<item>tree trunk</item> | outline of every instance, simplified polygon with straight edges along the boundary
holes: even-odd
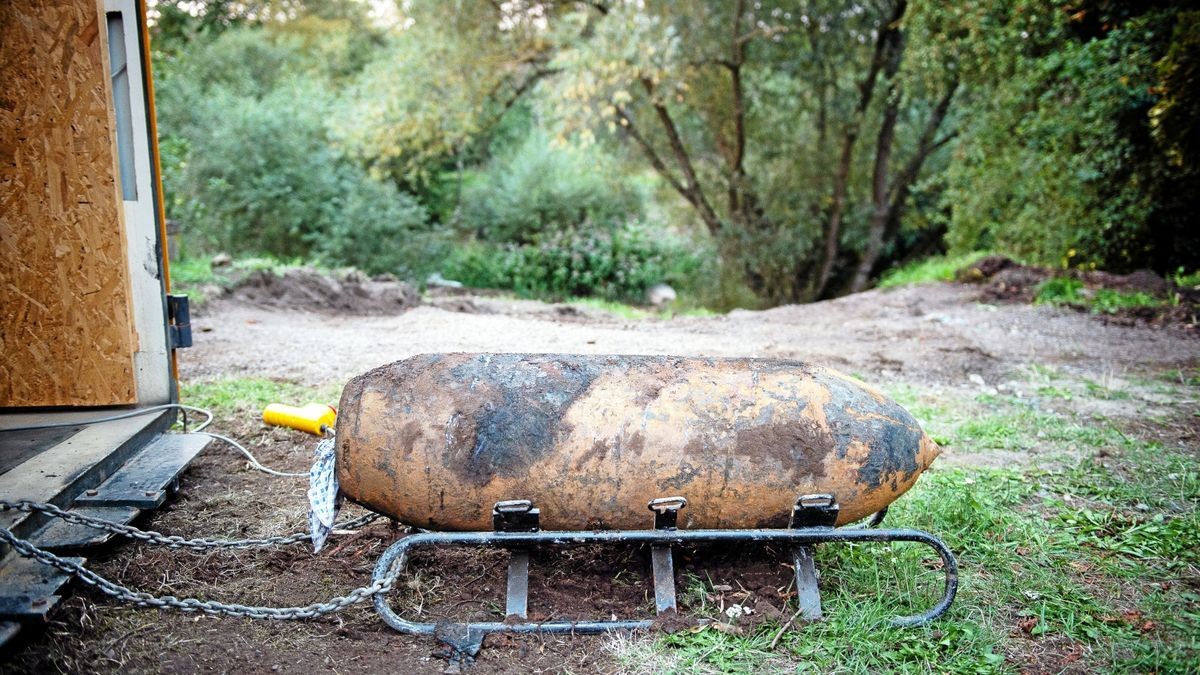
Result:
[[[898,92],[893,92],[885,111],[885,116],[878,135],[872,182],[872,192],[873,210],[869,224],[867,244],[850,286],[850,292],[858,292],[865,289],[870,279],[871,272],[883,248],[885,231],[891,210],[888,195],[888,167],[895,136],[895,128],[898,115]]]
[[[820,298],[824,293],[832,276],[840,250],[840,239],[848,190],[849,176],[853,161],[854,148],[862,121],[870,105],[879,75],[886,68],[891,69],[893,63],[898,64],[902,33],[899,24],[907,8],[907,0],[899,0],[894,6],[891,14],[880,27],[874,48],[873,56],[866,76],[859,86],[860,98],[852,120],[845,133],[833,188],[833,196],[829,220],[824,235],[825,244],[819,270],[812,285],[811,298]]]
[[[945,118],[958,85],[956,80],[951,82],[942,98],[938,101],[927,122],[919,141],[917,150],[889,188],[887,183],[886,166],[894,140],[894,130],[898,109],[890,106],[881,129],[877,152],[873,190],[874,209],[870,225],[868,244],[860,261],[850,290],[855,293],[865,289],[876,269],[885,243],[894,240],[898,234],[909,191],[916,180],[926,159],[937,149],[949,141],[952,135],[937,141],[933,140]]]

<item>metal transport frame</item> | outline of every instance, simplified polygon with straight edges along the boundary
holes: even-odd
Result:
[[[652,628],[654,619],[528,622],[529,554],[532,548],[542,546],[564,547],[588,544],[651,545],[656,610],[659,616],[677,611],[672,546],[705,543],[771,543],[791,545],[795,574],[799,616],[809,621],[821,618],[822,612],[813,552],[817,544],[869,542],[879,543],[910,542],[930,546],[940,557],[945,578],[943,594],[934,606],[920,614],[892,618],[894,626],[919,626],[940,617],[955,599],[958,583],[957,559],[947,546],[936,536],[916,529],[877,529],[887,510],[876,513],[865,526],[834,528],[839,509],[832,494],[801,495],[793,508],[788,529],[686,530],[677,529],[678,512],[688,504],[682,496],[652,500],[648,507],[654,514],[654,528],[645,530],[571,532],[539,530],[539,510],[528,500],[499,501],[493,508],[494,532],[424,532],[400,539],[386,550],[374,568],[373,581],[378,582],[404,571],[411,550],[423,547],[496,547],[509,549],[505,621],[452,624],[419,623],[403,619],[392,609],[385,594],[374,595],[374,606],[385,623],[399,632],[416,635],[461,636],[450,641],[477,650],[485,634],[493,632],[595,634],[609,631]]]

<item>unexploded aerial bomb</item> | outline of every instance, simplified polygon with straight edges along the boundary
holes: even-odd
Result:
[[[337,422],[337,473],[343,493],[354,501],[408,524],[440,530],[491,530],[491,506],[500,500],[529,499],[542,510],[542,528],[553,530],[638,529],[649,527],[648,501],[665,496],[684,496],[689,506],[680,514],[680,528],[784,527],[798,494],[833,493],[841,508],[838,524],[855,521],[883,508],[909,489],[940,451],[907,411],[879,392],[833,370],[803,362],[771,359],[539,354],[429,354],[386,365],[353,379],[343,391]]]

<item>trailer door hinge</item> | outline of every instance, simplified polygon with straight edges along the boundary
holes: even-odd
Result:
[[[190,315],[188,295],[167,294],[168,329],[169,345],[171,349],[189,348],[193,345],[192,335],[190,323]]]

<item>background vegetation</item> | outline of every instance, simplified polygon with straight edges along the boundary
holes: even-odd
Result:
[[[939,252],[962,257],[981,249],[1011,253],[1030,263],[1081,269],[1192,271],[1200,257],[1200,231],[1192,224],[1200,177],[1197,131],[1200,127],[1200,12],[1169,2],[972,0],[956,3],[706,0],[480,1],[369,3],[352,0],[163,0],[154,9],[154,61],[169,217],[181,224],[184,257],[230,254],[310,260],[423,281],[429,273],[540,297],[592,296],[636,302],[650,284],[669,282],[692,304],[723,308],[812,300],[864,289],[901,264]]]

